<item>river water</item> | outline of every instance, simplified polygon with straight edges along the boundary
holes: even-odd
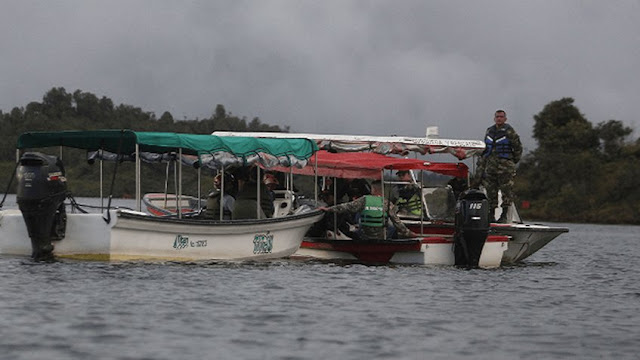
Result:
[[[571,229],[519,265],[490,270],[416,266],[369,266],[324,262],[284,260],[253,263],[164,263],[160,264],[63,261],[38,264],[26,258],[0,256],[0,359],[377,359],[637,359],[640,348],[640,314],[639,226],[612,226],[557,223]]]

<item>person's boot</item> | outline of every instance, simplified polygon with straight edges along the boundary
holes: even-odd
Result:
[[[502,207],[502,211],[500,217],[497,221],[499,223],[507,223],[507,219],[508,207]]]

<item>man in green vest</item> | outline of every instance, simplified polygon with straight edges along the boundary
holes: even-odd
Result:
[[[382,185],[380,181],[376,180],[371,185],[371,194],[362,196],[352,201],[328,207],[319,207],[321,211],[340,213],[356,213],[360,215],[360,230],[363,238],[368,240],[385,239],[387,227],[386,219],[390,219],[397,233],[399,238],[413,238],[419,236],[407,228],[397,216],[397,207],[387,199],[383,199],[382,192]]]

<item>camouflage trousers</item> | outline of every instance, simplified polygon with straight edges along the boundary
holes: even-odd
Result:
[[[514,180],[516,172],[514,161],[501,159],[492,164],[487,164],[486,170],[484,174],[483,185],[486,190],[490,209],[495,209],[498,205],[498,191],[501,191],[502,195],[502,200],[501,207],[508,207],[514,202],[514,193],[513,189],[514,185]]]

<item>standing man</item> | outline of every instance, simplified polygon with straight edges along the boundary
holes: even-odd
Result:
[[[523,149],[519,136],[513,127],[506,123],[507,119],[505,110],[496,110],[494,117],[495,124],[488,128],[486,132],[485,139],[486,148],[478,160],[475,184],[482,183],[486,190],[490,209],[490,218],[494,223],[495,218],[493,214],[495,209],[498,205],[498,191],[500,190],[502,194],[502,212],[497,222],[503,223],[507,221],[507,211],[514,199],[513,187],[516,170],[516,165],[521,158]]]

